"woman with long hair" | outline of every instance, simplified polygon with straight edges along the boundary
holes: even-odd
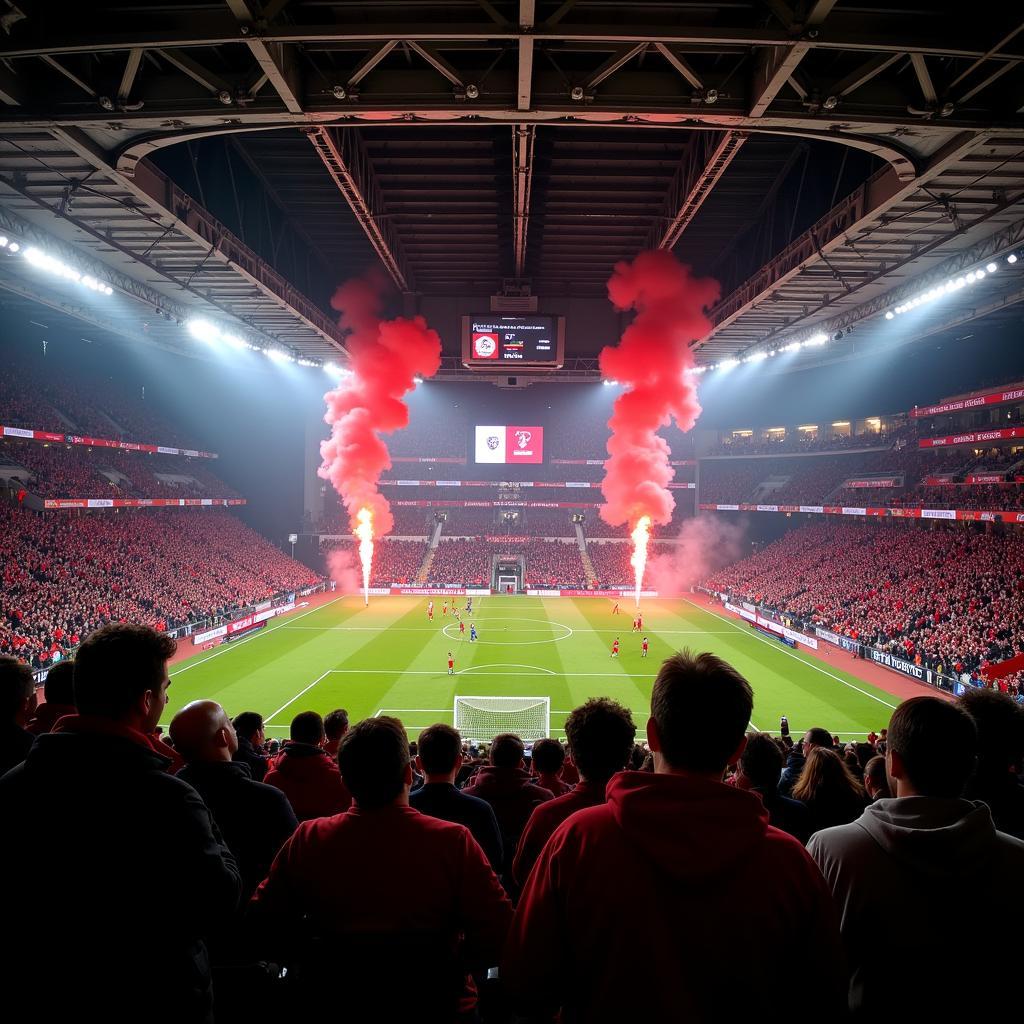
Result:
[[[811,834],[825,828],[849,823],[859,817],[866,804],[866,797],[862,787],[837,752],[816,745],[808,752],[803,770],[791,793],[791,797],[806,804],[811,815]]]

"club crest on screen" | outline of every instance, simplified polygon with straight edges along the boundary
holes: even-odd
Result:
[[[500,441],[498,437],[493,435],[489,435],[487,439],[487,445],[490,450],[496,450],[499,446]]]

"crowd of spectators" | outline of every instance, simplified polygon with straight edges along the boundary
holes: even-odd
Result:
[[[370,581],[370,586],[387,586],[393,584],[410,584],[415,582],[427,550],[425,540],[400,540],[389,536],[375,540]],[[357,543],[351,539],[325,542],[320,546],[324,552],[341,551],[346,553],[348,563],[353,566],[359,565]]]
[[[446,539],[443,534],[436,548],[428,573],[428,585],[432,587],[451,585],[457,586],[490,587],[492,545],[481,539]]]
[[[239,497],[238,492],[217,477],[204,459],[97,448],[6,439],[0,443],[0,463],[24,468],[26,472],[13,474],[27,491],[45,498],[166,497]]]
[[[704,583],[709,589],[749,600],[813,626],[819,626],[958,678],[978,673],[986,662],[1000,662],[1024,651],[1024,594],[1019,583],[1024,569],[1024,538],[1018,532],[988,533],[962,527],[923,529],[909,523],[861,524],[823,522],[793,530],[755,554],[713,574]]]
[[[733,456],[768,455],[781,453],[834,452],[855,449],[890,447],[908,434],[907,426],[879,432],[869,431],[853,435],[819,435],[790,429],[783,435],[773,435],[766,437],[724,435],[717,444],[708,450],[706,454]]]
[[[606,589],[618,586],[629,586],[633,584],[635,572],[630,563],[632,544],[626,541],[612,543],[588,544],[587,552],[593,568],[597,586],[602,589]]]
[[[585,588],[587,584],[585,570],[581,560],[579,547],[576,543],[553,540],[534,539],[516,549],[524,555],[525,569],[525,584],[535,586]],[[494,545],[495,553],[503,553],[498,550],[502,545]]]
[[[567,714],[565,744],[541,739],[530,753],[518,735],[504,733],[477,747],[445,723],[428,726],[412,744],[400,720],[380,715],[351,725],[346,710],[296,713],[283,748],[267,741],[261,715],[201,699],[176,710],[167,743],[157,732],[167,701],[173,641],[145,627],[114,624],[87,638],[60,693],[66,714],[40,727],[31,675],[15,659],[0,659],[0,810],[8,827],[0,867],[11,878],[28,863],[47,881],[72,868],[84,878],[69,915],[66,886],[10,885],[6,909],[20,929],[0,968],[2,982],[47,994],[47,1012],[133,1019],[144,1005],[153,1021],[240,1024],[254,1014],[324,1020],[342,1003],[351,1019],[504,1024],[512,1019],[617,1022],[635,1020],[638,998],[652,1021],[776,1019],[779,978],[799,963],[802,1000],[829,1019],[990,1019],[1014,1004],[1015,973],[935,969],[935,955],[978,935],[1001,950],[1014,949],[1024,896],[1013,882],[1024,869],[1024,711],[1005,695],[975,689],[953,703],[925,695],[902,702],[882,729],[845,746],[822,726],[747,735],[755,704],[752,683],[718,656],[680,651],[661,664],[653,683],[644,745],[629,710],[607,697],[593,697]],[[173,910],[173,926],[139,928],[139,894],[157,887]],[[882,919],[897,937],[877,942]],[[643,907],[643,928],[630,927]]]
[[[221,510],[149,510],[41,515],[0,503],[0,654],[13,654],[41,668],[77,645],[79,639],[108,621],[131,621],[166,629],[228,613],[279,593],[320,582],[318,576],[280,551],[236,518]]]

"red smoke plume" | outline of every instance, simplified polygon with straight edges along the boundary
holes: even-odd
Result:
[[[611,525],[634,524],[645,514],[658,524],[670,522],[675,502],[667,486],[674,476],[668,443],[655,432],[675,420],[680,430],[690,430],[700,413],[695,383],[686,371],[694,365],[689,343],[704,336],[712,327],[703,312],[720,296],[719,283],[709,278],[696,278],[667,251],[644,251],[631,262],[618,262],[607,286],[610,300],[618,310],[636,309],[637,314],[617,345],[604,347],[598,360],[603,378],[617,380],[627,390],[617,399],[608,425],[611,429],[602,490],[605,500],[599,514]]]
[[[662,597],[679,596],[690,591],[690,586],[702,582],[718,570],[742,558],[749,550],[746,541],[747,524],[745,520],[738,523],[725,522],[721,516],[699,516],[685,520],[673,546],[666,544],[655,547],[647,567],[647,584]]]
[[[339,286],[330,304],[340,312],[339,325],[352,331],[346,339],[351,374],[324,397],[328,407],[324,419],[331,427],[331,437],[321,443],[322,464],[318,475],[330,481],[344,503],[354,530],[358,509],[365,507],[372,509],[374,536],[385,536],[394,526],[389,504],[377,487],[382,472],[392,466],[387,447],[379,435],[407,427],[410,413],[401,398],[415,387],[414,376],[432,377],[440,367],[441,341],[421,316],[383,321],[380,317],[386,285],[383,275],[371,273]]]

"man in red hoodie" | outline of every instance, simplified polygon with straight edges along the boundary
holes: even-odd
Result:
[[[318,942],[299,944],[298,958],[284,957],[297,981],[294,1003],[288,1007],[292,1019],[342,1012],[346,1020],[450,1022],[473,1019],[471,987],[467,986],[466,972],[495,965],[511,918],[511,906],[477,841],[465,826],[424,815],[408,805],[413,774],[408,741],[401,721],[383,715],[360,722],[345,735],[339,749],[339,767],[355,802],[347,813],[301,824],[276,857],[268,876],[253,897],[253,914],[267,926],[257,929],[264,943],[286,942],[298,934],[302,920]]]
[[[620,704],[608,698],[592,698],[569,714],[565,726],[569,748],[580,775],[580,782],[571,790],[534,808],[520,841],[513,865],[513,875],[517,885],[524,885],[531,869],[548,839],[563,821],[580,809],[604,803],[608,780],[624,768],[632,752],[636,730],[630,712]]]
[[[799,964],[801,1004],[824,1016],[842,1018],[846,981],[835,910],[820,872],[798,841],[772,827],[759,797],[721,782],[725,768],[742,752],[753,703],[751,687],[737,671],[716,656],[683,651],[664,662],[654,684],[647,733],[656,772],[622,772],[609,781],[605,803],[576,812],[556,830],[544,848],[522,894],[501,966],[501,977],[512,998],[530,1011],[551,1012],[560,1007],[564,1024],[635,1020],[638,998],[651,1021],[723,1021],[777,1017],[779,983]]]
[[[337,765],[322,749],[326,738],[323,720],[317,712],[308,711],[297,714],[290,724],[290,739],[264,778],[264,782],[283,791],[288,798],[299,821],[341,813],[350,806],[351,797],[340,776]]]
[[[74,663],[68,659],[57,663],[48,672],[43,686],[44,703],[37,705],[34,717],[29,721],[27,728],[34,736],[50,732],[61,717],[77,714],[73,688]]]
[[[534,808],[539,804],[552,799],[551,792],[539,785],[531,784],[529,773],[524,769],[525,748],[521,739],[513,734],[500,734],[493,739],[490,750],[490,764],[481,768],[472,781],[463,791],[467,794],[485,800],[494,810],[502,835],[504,858],[501,874],[507,884],[510,880],[513,857],[523,830]]]

